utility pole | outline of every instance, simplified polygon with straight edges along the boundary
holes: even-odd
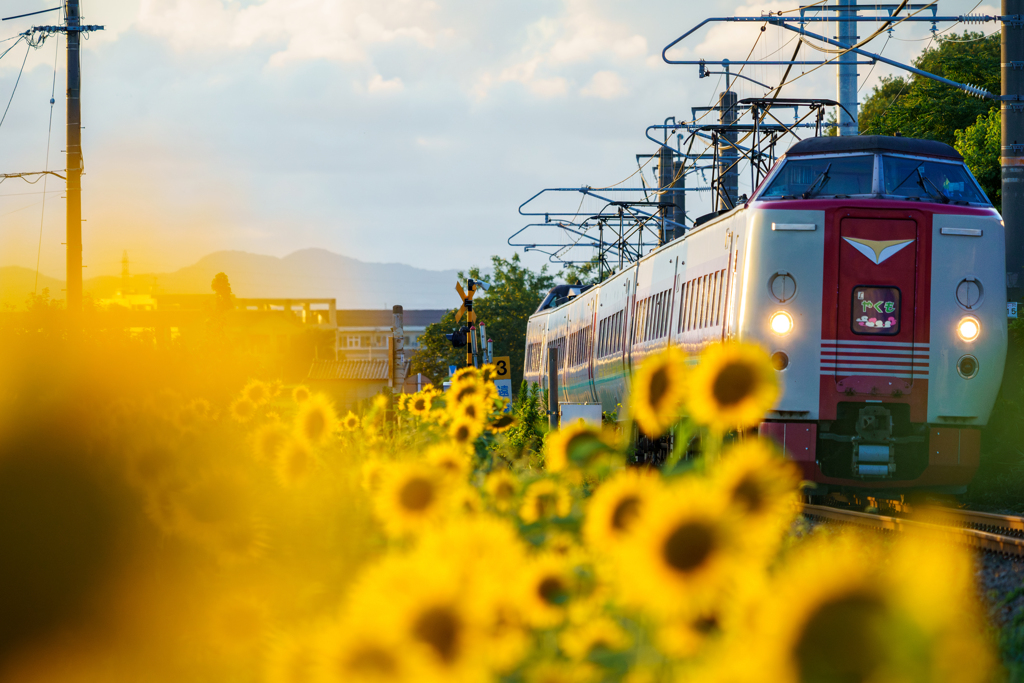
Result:
[[[837,71],[837,100],[841,105],[836,112],[839,125],[839,136],[858,135],[857,68],[857,54],[851,51],[839,55]],[[838,41],[848,46],[855,46],[859,37],[857,33],[857,4],[856,0],[837,0],[837,4],[841,9],[837,9]]]
[[[67,160],[66,211],[66,295],[67,309],[71,315],[82,311],[83,276],[82,271],[81,180],[83,161],[81,145],[81,74],[80,69],[81,21],[79,0],[66,0],[67,66],[67,120],[66,143]]]
[[[720,145],[719,160],[720,191],[721,197],[721,209],[732,209],[736,205],[738,198],[738,178],[739,174],[737,144],[738,136],[734,130],[720,134],[725,143]],[[721,93],[719,103],[719,123],[728,125],[735,124],[738,119],[737,104],[738,96],[731,88],[728,62],[725,66],[726,91]]]
[[[1022,275],[1024,268],[1024,22],[1024,0],[1002,0],[1002,16],[1013,15],[1003,22],[1001,40],[1001,128],[1002,212],[1005,228],[1006,261],[1008,301],[1020,301],[1024,282]]]

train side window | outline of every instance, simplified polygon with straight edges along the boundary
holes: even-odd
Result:
[[[664,303],[663,308],[663,315],[661,336],[666,337],[669,332],[670,317],[671,312],[670,303],[670,296],[671,290],[665,290],[662,294]]]
[[[684,304],[687,287],[687,283],[684,282],[680,288],[679,301],[679,314],[677,318],[677,334],[682,332]]]
[[[688,289],[689,289],[686,301],[686,306],[685,323],[684,327],[685,331],[691,330],[693,326],[693,304],[696,287],[696,280],[690,280]]]
[[[699,290],[699,299],[697,309],[698,328],[703,328],[705,325],[705,313],[707,297],[707,276],[701,276]]]
[[[718,298],[720,294],[720,285],[718,276],[719,274],[717,270],[711,275],[712,281],[712,292],[711,303],[709,307],[709,326],[714,326],[717,324],[716,317],[718,306]]]

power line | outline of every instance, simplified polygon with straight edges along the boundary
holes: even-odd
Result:
[[[50,108],[48,132],[45,163],[45,170],[48,171],[48,167],[50,148],[52,136],[52,124],[55,99],[55,85],[57,70],[57,62],[59,54],[59,34],[56,43],[52,85],[51,89]],[[44,200],[41,207],[41,213],[35,277],[34,294],[37,293],[39,272],[41,256],[41,248],[46,204],[45,199],[46,189],[48,176],[48,172],[44,177],[44,184],[43,188]]]
[[[25,55],[16,81],[10,98],[6,108],[2,117],[0,117],[0,126],[1,128],[8,112],[12,102],[22,75],[24,70],[25,63],[27,62],[27,57],[31,49],[31,45],[27,46]],[[13,44],[11,47],[14,48]]]

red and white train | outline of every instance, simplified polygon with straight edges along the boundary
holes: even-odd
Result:
[[[524,379],[547,385],[546,348],[562,348],[559,384],[560,402],[599,403],[608,411],[627,405],[630,372],[647,356],[672,343],[692,353],[720,339],[755,341],[770,351],[784,390],[759,430],[777,441],[821,491],[852,487],[879,489],[927,488],[950,493],[964,492],[979,465],[980,428],[986,424],[1001,383],[1007,340],[1003,221],[954,149],[939,142],[896,137],[857,136],[811,138],[792,145],[745,204],[705,221],[593,287],[556,286],[529,321]]]

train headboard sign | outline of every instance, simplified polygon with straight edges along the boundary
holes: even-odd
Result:
[[[854,300],[851,312],[853,318],[851,326],[852,331],[857,334],[880,335],[892,336],[899,333],[900,323],[900,293],[897,287],[860,286],[854,288]]]

